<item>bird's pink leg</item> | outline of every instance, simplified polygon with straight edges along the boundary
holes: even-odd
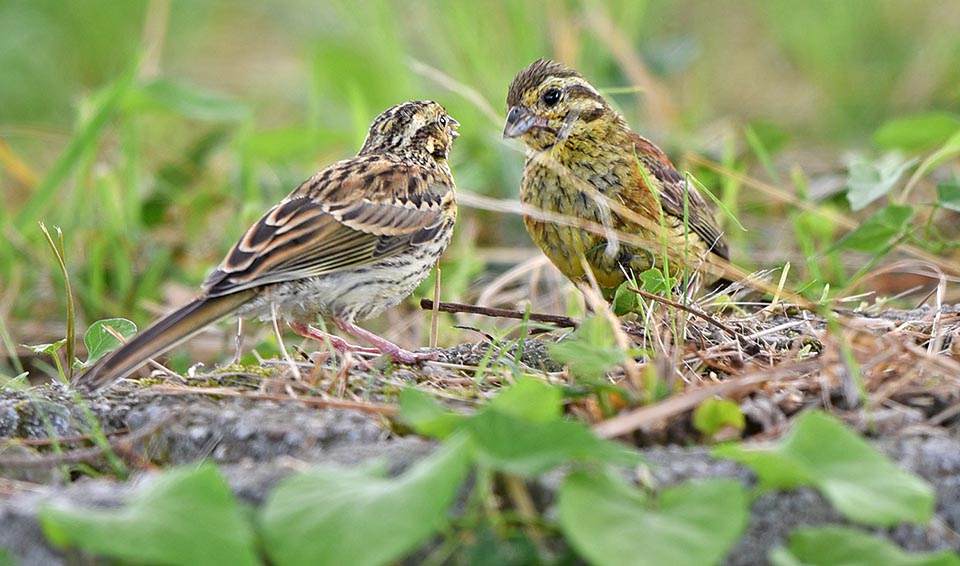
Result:
[[[358,326],[347,320],[338,318],[333,318],[334,322],[344,331],[350,333],[367,341],[374,345],[378,352],[389,355],[394,361],[409,364],[413,364],[427,360],[436,360],[438,356],[436,352],[416,353],[401,348],[395,344],[373,333]]]
[[[329,342],[336,351],[343,352],[354,352],[375,355],[382,354],[381,350],[374,348],[367,348],[351,344],[339,337],[331,334],[326,333],[309,325],[294,322],[290,322],[289,325],[294,332],[301,336],[322,342]]]

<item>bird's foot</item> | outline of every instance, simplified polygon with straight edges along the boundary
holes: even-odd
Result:
[[[414,365],[419,363],[438,359],[438,352],[413,352],[402,348],[391,342],[344,319],[334,318],[334,322],[343,330],[367,341],[374,345],[376,352],[389,356],[395,362]]]
[[[379,355],[382,353],[380,349],[364,347],[352,344],[337,336],[327,333],[308,325],[297,323],[290,323],[290,328],[299,335],[311,339],[324,343],[329,343],[337,352],[348,352],[375,355]]]

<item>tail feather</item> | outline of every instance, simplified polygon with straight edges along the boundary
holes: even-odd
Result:
[[[133,338],[119,349],[100,360],[86,372],[74,380],[74,385],[85,389],[96,390],[103,388],[122,378],[129,376],[148,360],[165,352],[186,340],[210,324],[228,316],[254,297],[256,291],[248,290],[223,296],[198,298],[157,321]]]

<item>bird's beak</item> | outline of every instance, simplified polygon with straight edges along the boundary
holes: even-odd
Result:
[[[457,130],[461,124],[451,116],[448,115],[448,128],[450,132],[452,139],[457,139],[460,135]]]
[[[521,136],[535,126],[542,126],[542,120],[524,108],[517,106],[512,106],[509,110],[503,132],[503,138],[513,138]]]

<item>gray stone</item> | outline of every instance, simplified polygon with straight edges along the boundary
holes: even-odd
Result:
[[[141,457],[165,466],[190,463],[204,459],[216,462],[238,496],[256,507],[275,484],[290,474],[319,464],[355,468],[372,459],[382,459],[395,474],[432,452],[436,444],[413,437],[398,437],[387,432],[382,418],[352,411],[313,407],[299,403],[194,395],[166,395],[148,390],[123,391],[84,401],[106,432],[137,430],[163,420],[168,422],[135,447]],[[21,566],[68,564],[69,559],[47,544],[37,524],[37,512],[46,503],[99,507],[117,505],[147,474],[136,474],[129,483],[86,478],[67,484],[56,467],[0,469],[0,546],[7,548]],[[887,437],[874,444],[905,468],[927,479],[938,490],[937,518],[926,526],[906,526],[874,531],[910,550],[960,549],[957,533],[960,528],[960,438],[945,435],[930,437]],[[765,565],[768,551],[785,540],[796,526],[841,523],[845,522],[817,492],[804,489],[763,494],[753,502],[748,530],[727,558],[727,566]],[[89,433],[89,426],[73,395],[51,386],[26,393],[3,392],[0,397],[0,433],[7,437],[47,438],[49,425],[61,438]],[[649,483],[661,487],[698,478],[732,477],[751,487],[754,481],[749,471],[733,462],[711,459],[708,448],[667,446],[643,450],[650,464],[645,475]],[[546,513],[562,475],[556,473],[531,484],[533,498]],[[50,458],[25,448],[18,452],[34,458]],[[13,454],[7,450],[0,455],[0,462]]]

